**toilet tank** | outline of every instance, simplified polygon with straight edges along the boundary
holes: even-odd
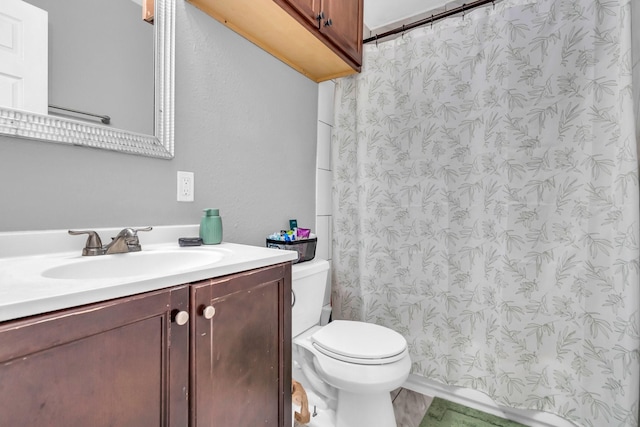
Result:
[[[329,269],[329,262],[322,259],[316,258],[310,261],[292,265],[292,336],[294,337],[308,329],[316,325],[320,322],[325,292],[328,285]]]

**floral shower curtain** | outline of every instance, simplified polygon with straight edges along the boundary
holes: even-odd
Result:
[[[397,330],[407,338],[413,363],[412,373],[445,383],[484,391],[501,405],[552,412],[583,426],[637,426],[640,356],[638,178],[631,71],[630,0],[507,1],[420,29],[390,42],[365,46],[363,73],[338,81],[333,142],[334,200],[333,317],[374,322]]]

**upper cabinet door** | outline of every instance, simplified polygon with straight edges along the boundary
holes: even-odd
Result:
[[[320,31],[326,34],[327,38],[346,54],[350,58],[360,66],[362,59],[362,43],[363,37],[362,33],[363,29],[363,0],[323,0],[321,10],[323,18],[320,23]]]
[[[296,11],[304,21],[306,21],[317,28],[318,28],[318,17],[321,11],[321,0],[286,0],[282,2],[276,2],[281,4],[284,3],[288,4],[290,8]]]

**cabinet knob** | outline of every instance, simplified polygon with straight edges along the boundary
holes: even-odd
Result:
[[[333,22],[332,23],[332,19],[328,19],[327,22],[326,20],[324,26],[327,27],[328,27],[332,26]]]
[[[173,320],[177,325],[182,326],[186,324],[187,323],[189,319],[189,315],[187,311],[178,311],[174,316]]]
[[[203,312],[202,313],[205,318],[205,319],[209,320],[213,318],[215,314],[216,311],[214,307],[212,306],[206,306],[203,310]]]

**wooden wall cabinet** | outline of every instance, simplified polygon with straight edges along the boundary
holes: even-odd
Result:
[[[0,417],[1,425],[66,427],[71,426],[151,426],[168,427],[239,425],[291,425],[291,295],[291,265],[287,263],[201,282],[22,319],[0,323]],[[210,316],[206,307],[214,307],[216,315]]]
[[[313,80],[318,82],[355,73],[361,70],[362,56],[363,0],[187,0],[233,30]]]
[[[362,60],[363,0],[273,0],[284,9],[293,10],[297,13],[291,13],[292,17],[296,17],[300,22],[312,31],[317,30],[323,37],[330,44],[339,52],[346,56],[345,60],[350,62],[359,72]]]

